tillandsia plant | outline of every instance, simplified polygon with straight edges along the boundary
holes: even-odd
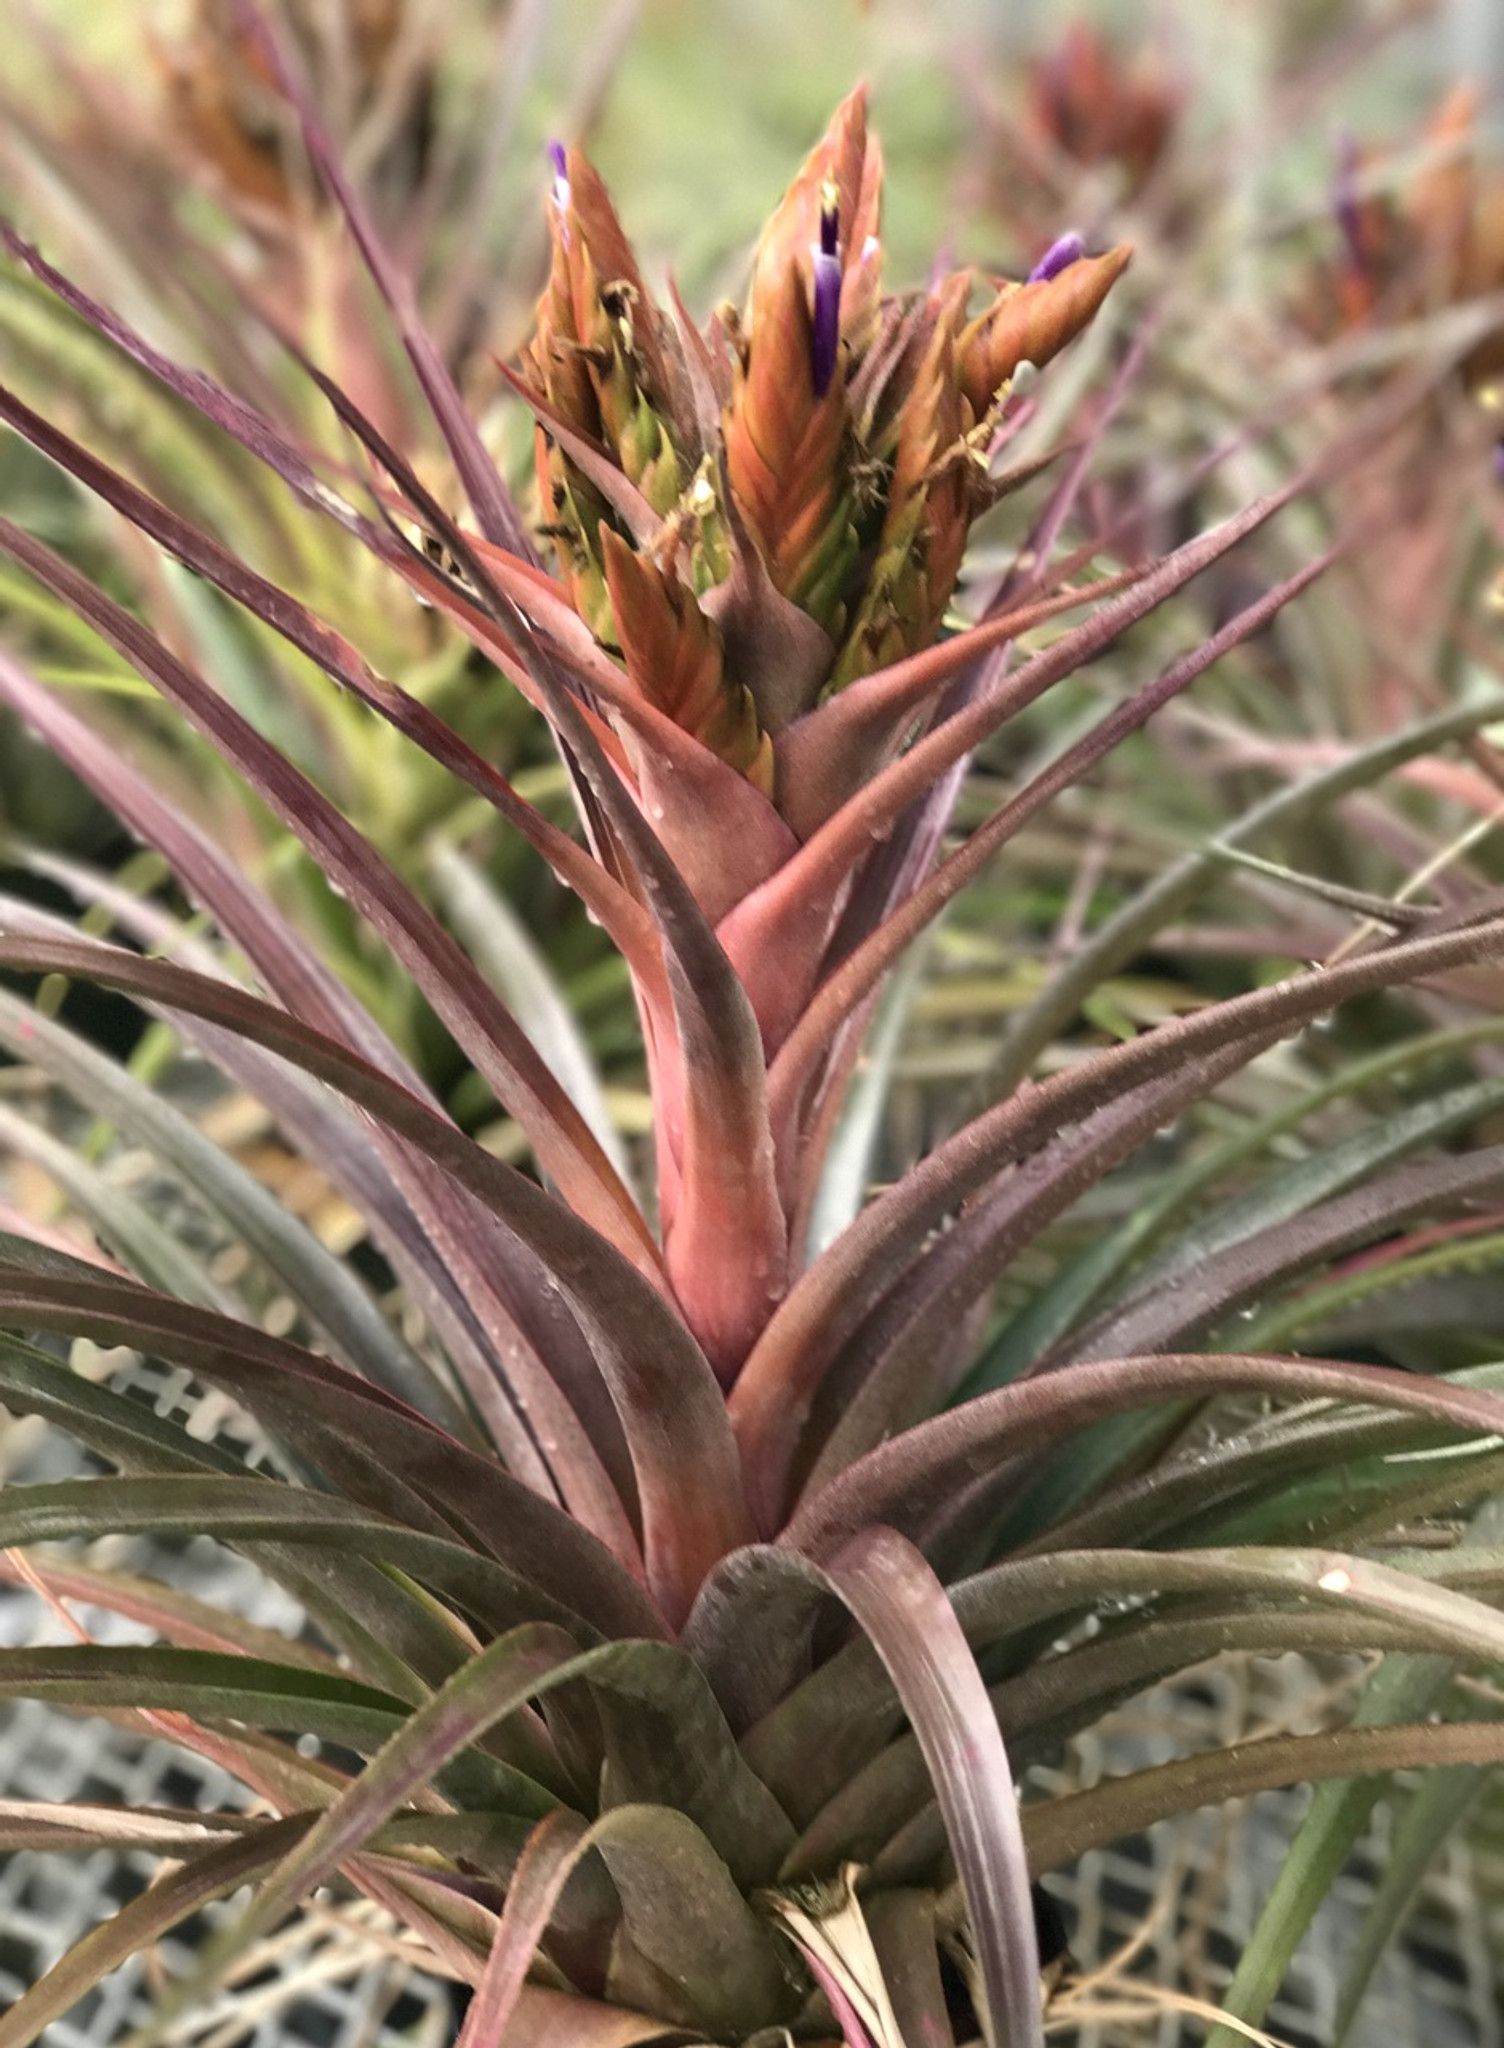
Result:
[[[1348,514],[1372,523],[1376,538],[1364,561],[1366,632],[1393,675],[1372,698],[1369,729],[1400,716],[1422,678],[1445,665],[1458,585],[1497,568],[1497,538],[1488,531],[1489,461],[1504,369],[1504,173],[1479,130],[1477,93],[1463,84],[1448,92],[1414,149],[1404,153],[1362,147],[1350,133],[1340,139],[1320,257],[1290,287],[1292,322],[1348,358],[1357,377],[1396,389],[1415,376],[1427,334],[1451,330],[1451,370],[1388,445],[1383,459],[1344,487]],[[1495,450],[1493,484],[1504,474]]]
[[[92,981],[135,1000],[268,1110],[364,1211],[410,1313],[400,1322],[172,1106],[18,994],[0,1001],[9,1050],[153,1151],[251,1261],[239,1286],[32,1121],[7,1114],[5,1140],[58,1175],[107,1254],[6,1213],[0,1267],[0,1399],[76,1435],[110,1476],[5,1490],[0,1543],[25,1547],[112,1532],[208,1533],[250,1554],[303,1602],[321,1644],[283,1647],[178,1592],[36,1549],[23,1570],[49,1600],[113,1604],[159,1631],[157,1646],[0,1651],[3,1691],[123,1713],[219,1759],[265,1802],[254,1817],[144,1816],[171,1868],[0,2017],[0,2048],[22,2048],[114,1965],[250,1878],[260,1886],[162,2000],[153,2039],[308,1892],[340,1873],[401,1918],[473,1995],[463,2045],[1039,2043],[1044,2022],[1030,1879],[1160,1814],[1278,1783],[1504,1756],[1504,1732],[1445,1678],[1504,1658],[1499,1552],[1482,1539],[1368,1556],[1385,1538],[1496,1486],[1504,1371],[1490,1359],[1431,1374],[1290,1351],[1288,1290],[1413,1223],[1498,1222],[1504,1147],[1444,1148],[1498,1110],[1504,1083],[1466,1078],[1247,1194],[1241,1171],[1279,1136],[1501,1034],[1476,1014],[1290,1098],[1218,1143],[981,1343],[994,1283],[1158,1129],[1346,999],[1427,985],[1460,1005],[1504,941],[1495,899],[1433,909],[1330,890],[1328,906],[1379,920],[1349,955],[1021,1079],[1072,987],[1063,975],[1012,1042],[1013,1084],[870,1199],[831,1141],[884,977],[944,908],[1045,805],[1322,573],[1322,555],[1120,697],[953,848],[946,827],[971,752],[1282,510],[1303,479],[1158,560],[1083,579],[1106,542],[1055,557],[1109,407],[1095,407],[979,623],[944,636],[970,521],[1012,485],[1005,450],[1034,376],[1102,307],[1127,258],[1064,238],[1023,281],[952,278],[894,297],[881,284],[880,164],[859,93],[842,106],[759,243],[746,310],[700,329],[655,299],[591,165],[564,151],[549,204],[553,265],[516,385],[535,415],[548,573],[378,235],[296,83],[272,60],[401,336],[470,508],[456,520],[338,384],[308,370],[369,458],[369,493],[200,370],[181,367],[10,231],[9,253],[31,278],[368,553],[373,591],[436,607],[551,726],[578,796],[584,843],[534,810],[491,762],[303,600],[5,390],[10,427],[455,777],[537,849],[607,931],[633,976],[654,1103],[652,1199],[463,951],[323,789],[104,585],[5,518],[0,547],[213,742],[379,937],[527,1135],[537,1177],[495,1159],[447,1118],[371,1017],[223,846],[14,655],[0,655],[0,694],[170,867],[209,923],[100,887],[123,941],[106,943],[12,900],[0,904],[0,967]],[[1352,1727],[1214,1753],[1019,1809],[1014,1774],[1115,1702],[1218,1651],[1281,1648],[1428,1653],[1433,1692]],[[55,1341],[84,1338],[167,1360],[250,1409],[278,1444],[280,1472],[255,1474],[70,1365]],[[1498,692],[1269,796],[1227,839],[1272,833],[1504,714]],[[6,1844],[141,1842],[143,1816],[0,1809]],[[1070,965],[1085,975],[1193,897],[1216,852],[1172,871]],[[1267,1404],[1253,1425],[1183,1445],[1184,1410],[1234,1392]],[[1063,611],[1090,615],[1020,659],[1007,651]],[[1239,1341],[1238,1311],[1265,1301],[1266,1346]],[[1338,1502],[1307,1482],[1340,1459],[1354,1483]]]
[[[1079,20],[1071,23],[1057,45],[1033,62],[1030,81],[1034,124],[1053,149],[1079,166],[1115,166],[1128,196],[1138,193],[1155,170],[1170,144],[1185,93],[1169,74],[1164,59],[1146,46],[1128,55],[1113,48],[1101,35]]]

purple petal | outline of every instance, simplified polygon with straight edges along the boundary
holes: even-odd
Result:
[[[1049,281],[1081,259],[1085,253],[1085,244],[1082,236],[1076,231],[1069,231],[1056,239],[1042,255],[1029,274],[1027,282],[1032,283]]]
[[[812,369],[814,390],[817,397],[823,397],[831,385],[837,361],[842,270],[839,257],[822,249],[813,251],[814,301],[812,347]]]
[[[561,211],[567,209],[570,196],[567,162],[567,148],[561,141],[553,140],[548,143],[548,153],[554,172],[553,199]]]
[[[1350,263],[1360,271],[1366,269],[1365,238],[1357,187],[1361,162],[1356,140],[1345,130],[1338,138],[1337,149],[1338,163],[1332,191],[1334,213],[1345,244]]]
[[[842,268],[839,252],[839,192],[833,181],[826,179],[820,189],[819,245],[813,248],[814,300],[812,352],[813,383],[816,396],[824,396],[833,379],[838,353]]]
[[[822,189],[822,199],[820,219],[820,251],[824,256],[835,257],[839,252],[839,218],[838,195],[829,183]]]

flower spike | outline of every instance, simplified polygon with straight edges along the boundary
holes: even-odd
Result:
[[[983,419],[997,396],[1024,360],[1041,369],[1091,322],[1130,261],[1131,249],[1121,244],[1098,257],[1081,257],[1021,285],[1002,283],[993,304],[970,325],[961,341],[961,374],[964,391],[976,420]]]
[[[814,985],[851,872],[830,875],[792,931],[777,909],[779,881],[806,833],[884,762],[897,737],[885,729],[845,758],[828,803],[801,773],[782,776],[783,737],[818,719],[826,696],[930,646],[951,602],[972,520],[1001,494],[986,465],[998,408],[1021,361],[1041,367],[1089,323],[1129,259],[1126,247],[1090,257],[1074,232],[1058,237],[1024,282],[1000,282],[990,305],[972,315],[973,273],[944,278],[926,298],[882,296],[881,164],[860,88],[843,103],[775,209],[758,243],[745,311],[719,313],[702,337],[674,299],[672,318],[654,300],[599,176],[577,149],[555,155],[551,267],[518,383],[534,404],[543,520],[569,600],[625,683],[600,692],[595,708],[613,730],[628,788],[708,920],[747,996],[767,1057],[775,1054]],[[666,1130],[678,1129],[691,1080],[668,1037],[650,1049]],[[744,1332],[740,1309],[699,1333],[724,1370]],[[648,720],[630,716],[632,698],[684,735],[667,751]],[[776,946],[759,942],[769,916],[780,926]]]

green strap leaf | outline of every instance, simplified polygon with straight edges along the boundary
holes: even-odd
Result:
[[[963,1399],[1005,1383],[1052,1349],[1156,1236],[1194,1204],[1199,1207],[1234,1171],[1329,1104],[1387,1081],[1428,1061],[1504,1035],[1504,1024],[1492,1021],[1461,1030],[1435,1033],[1354,1064],[1213,1148],[1210,1154],[1173,1173],[1119,1227],[1091,1244],[1015,1315],[983,1352],[959,1393]],[[1263,1223],[1278,1222],[1321,1197],[1336,1192],[1369,1169],[1356,1141],[1319,1148],[1290,1168],[1264,1174],[1250,1191],[1218,1206],[1210,1218],[1178,1231],[1162,1257],[1133,1274],[1133,1291],[1142,1292],[1147,1279],[1195,1262],[1185,1251],[1187,1243],[1215,1250]],[[1489,1104],[1465,1101],[1472,1091],[1463,1089],[1380,1122],[1357,1137],[1380,1148],[1380,1163],[1483,1112]],[[1504,1085],[1496,1081],[1479,1084],[1491,1093]]]
[[[299,1600],[331,1641],[343,1648],[366,1679],[401,1697],[415,1700],[454,1669],[463,1652],[453,1630],[434,1614],[431,1604],[363,1555],[336,1552],[325,1531],[314,1546],[282,1545],[270,1533],[266,1542],[247,1543],[254,1559]],[[75,1375],[58,1359],[0,1332],[0,1398],[15,1411],[44,1416],[128,1473],[156,1475],[157,1482],[206,1474],[246,1484],[245,1467],[228,1453],[194,1439],[147,1407]],[[73,1534],[104,1534],[118,1527],[96,1489],[114,1482],[96,1480],[73,1483],[90,1490],[78,1498],[80,1518]],[[288,1492],[302,1510],[331,1496]],[[12,1542],[30,1541],[17,1522]],[[17,1505],[14,1490],[3,1497],[7,1511]],[[200,1502],[193,1530],[206,1527]],[[103,1530],[90,1519],[98,1512],[107,1518]]]
[[[1292,1399],[1336,1399],[1364,1407],[1402,1411],[1485,1435],[1504,1433],[1504,1398],[1452,1381],[1432,1381],[1384,1367],[1347,1365],[1228,1352],[1113,1359],[1076,1364],[1009,1386],[921,1424],[865,1456],[799,1508],[781,1540],[809,1552],[880,1520],[912,1533],[946,1527],[958,1514],[979,1514],[996,1496],[1015,1487],[1021,1459],[1091,1421],[1161,1402],[1253,1387]]]
[[[1376,1728],[1349,1728],[1315,1735],[1268,1738],[1112,1779],[1088,1791],[1025,1808],[1023,1822],[1031,1870],[1037,1874],[1060,1868],[1094,1848],[1137,1832],[1173,1814],[1297,1783],[1361,1777],[1376,1772],[1504,1763],[1504,1726],[1478,1723],[1428,1723]]]
[[[460,1419],[447,1397],[345,1264],[328,1252],[274,1195],[162,1097],[64,1026],[8,992],[0,990],[0,1043],[71,1091],[94,1112],[127,1129],[203,1194],[229,1226],[288,1288],[299,1305],[339,1345],[346,1362],[451,1430]]]
[[[635,1951],[683,1994],[685,2017],[715,2036],[739,2039],[762,2023],[791,2018],[800,2001],[798,1987],[783,1961],[769,1928],[751,1911],[729,1870],[687,1816],[661,1806],[628,1806],[605,1817],[591,1834],[621,1896],[624,1928]]]
[[[1430,1771],[1408,1799],[1394,1834],[1380,1881],[1347,1962],[1332,2033],[1333,2048],[1341,2048],[1359,2011],[1371,1978],[1414,1899],[1430,1865],[1495,1775],[1484,1765],[1464,1764]]]
[[[1217,842],[1187,855],[1156,878],[1085,941],[1031,1006],[1014,1021],[989,1080],[997,1099],[1006,1099],[1027,1076],[1037,1056],[1070,1020],[1090,991],[1142,948],[1155,930],[1181,914],[1223,869],[1225,846],[1243,847],[1276,826],[1297,826],[1321,815],[1348,793],[1371,785],[1405,762],[1474,734],[1504,718],[1504,693],[1494,691],[1353,751],[1346,759],[1258,801]]]
[[[547,1620],[572,1631],[589,1628],[572,1611],[485,1555],[435,1535],[375,1516],[342,1498],[235,1471],[235,1475],[103,1478],[9,1487],[0,1494],[0,1546],[113,1534],[144,1533],[190,1535],[208,1530],[222,1543],[299,1543],[338,1553],[348,1551],[401,1571],[498,1630],[525,1620]]]
[[[0,1697],[29,1699],[87,1710],[122,1707],[178,1711],[203,1720],[236,1720],[266,1729],[294,1729],[365,1751],[379,1747],[407,1717],[407,1703],[348,1679],[256,1659],[194,1650],[93,1645],[0,1650]]]

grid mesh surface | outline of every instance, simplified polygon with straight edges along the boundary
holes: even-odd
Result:
[[[193,2048],[441,2048],[455,2036],[454,1991],[404,1958],[394,1922],[362,1906],[310,1920],[276,1951],[276,1967],[195,2019]],[[106,1721],[21,1701],[0,1704],[0,1792],[9,1798],[218,1811],[247,1809],[254,1801],[245,1787],[213,1762],[164,1740],[140,1738]],[[18,1853],[0,1859],[0,2012],[89,1930],[138,1893],[162,1866],[147,1853]],[[303,1626],[299,1606],[249,1562],[205,1538],[174,1547],[154,1542],[109,1539],[90,1548],[91,1560],[172,1582],[215,1606],[294,1638]],[[234,1908],[225,1901],[164,1940],[154,1962],[133,1957],[44,2035],[46,2048],[108,2048],[148,2018],[162,1971],[173,1976],[190,1966],[196,1937]],[[232,1450],[253,1469],[275,1462],[270,1446],[245,1412],[196,1387],[187,1374],[122,1355],[108,1382]],[[77,1475],[82,1455],[58,1432],[23,1421],[0,1426],[0,1481],[19,1474],[36,1483]],[[67,1634],[34,1594],[0,1585],[0,1644],[67,1641]],[[152,1631],[98,1607],[75,1602],[72,1610],[97,1642],[152,1641]]]
[[[1226,1985],[1308,1800],[1298,1790],[1192,1815],[1087,1857],[1049,1886],[1063,1904],[1082,1971],[1108,1969],[1061,2039],[1072,2048],[1187,2048],[1205,2038],[1205,2022],[1149,1997],[1156,1988],[1214,2003]],[[1494,1790],[1477,1825],[1438,1858],[1414,1915],[1380,1967],[1350,2042],[1365,2048],[1504,2048],[1504,1792]],[[362,1907],[313,1921],[279,1952],[280,1981],[256,1982],[194,2027],[196,2048],[444,2048],[456,2031],[454,1992],[402,1957],[394,1925]],[[1254,1732],[1310,1727],[1323,1699],[1352,1681],[1352,1669],[1289,1658],[1220,1664],[1139,1699],[1075,1742],[1059,1768],[1030,1773],[1031,1790],[1059,1792]],[[14,1798],[212,1809],[246,1807],[247,1791],[215,1764],[160,1740],[141,1740],[106,1722],[23,1702],[0,1706],[0,1790]],[[149,1855],[16,1853],[0,1863],[0,2010],[72,1943],[142,1888],[158,1866]],[[1265,2025],[1294,2048],[1327,2048],[1343,1969],[1389,1843],[1392,1809],[1381,1803],[1369,1832],[1323,1905]],[[297,1606],[247,1561],[202,1538],[173,1549],[134,1540],[95,1546],[94,1558],[171,1580],[208,1601],[292,1636],[302,1624]],[[136,1957],[46,2034],[46,2048],[108,2048],[148,2015],[156,1968],[186,1968],[196,1932],[193,1922],[163,1944],[156,1966]],[[242,1411],[200,1393],[185,1374],[121,1357],[109,1382],[233,1448],[251,1466],[267,1463],[271,1449]],[[81,1455],[55,1432],[22,1422],[0,1428],[0,1473],[41,1481],[77,1473]],[[59,1640],[61,1629],[32,1594],[0,1586],[0,1642]],[[146,1640],[149,1633],[101,1609],[76,1609],[97,1641]],[[1130,1942],[1136,1950],[1120,1972],[1111,1961]]]
[[[1113,1847],[1088,1853],[1070,1874],[1048,1879],[1073,1928],[1072,1951],[1085,1972],[1099,1968],[1132,1941],[1142,1945],[1126,1967],[1131,1980],[1216,2003],[1226,1987],[1310,1799],[1306,1789],[1294,1789],[1179,1818]],[[1359,2048],[1504,2048],[1504,1789],[1494,1788],[1478,1824],[1447,1846],[1429,1873],[1414,1912],[1380,1964],[1348,2042]],[[1205,1667],[1192,1678],[1146,1695],[1074,1743],[1061,1769],[1030,1772],[1031,1791],[1062,1792],[1257,1732],[1307,1729],[1335,1674],[1292,1656]],[[1367,1831],[1322,1904],[1263,2025],[1295,2048],[1329,2048],[1344,1972],[1389,1848],[1396,1808],[1382,1799]],[[1164,2004],[1156,2014],[1136,1999],[1134,2016],[1079,2025],[1067,2038],[1074,2048],[1189,2048],[1205,2039],[1206,2024]],[[1103,2008],[1124,2002],[1113,1971],[1092,2001]]]

